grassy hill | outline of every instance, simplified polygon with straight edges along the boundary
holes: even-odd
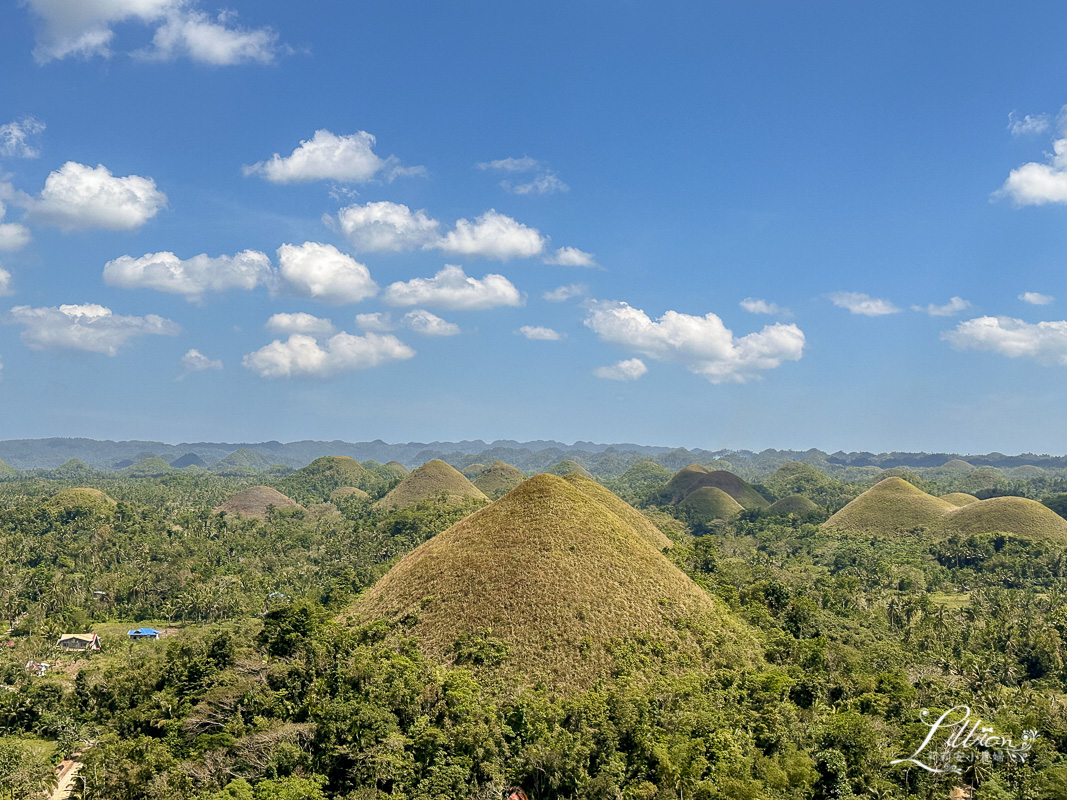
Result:
[[[664,489],[663,498],[672,505],[681,501],[693,488],[697,480],[710,472],[707,468],[697,464],[691,464],[677,471],[667,483]]]
[[[141,460],[122,470],[124,476],[136,478],[147,477],[158,477],[176,472],[177,470],[163,459],[157,456],[153,456]]]
[[[540,473],[501,499],[460,521],[408,554],[363,596],[354,610],[358,620],[406,619],[406,631],[418,637],[420,649],[437,660],[471,665],[476,671],[527,686],[541,681],[561,692],[578,691],[617,669],[656,670],[667,660],[687,660],[696,665],[710,659],[737,665],[756,661],[759,652],[746,630],[622,519],[560,477]]]
[[[247,517],[266,518],[269,507],[281,508],[294,507],[298,505],[295,501],[270,487],[264,486],[257,486],[245,490],[231,497],[224,503],[214,509],[215,513],[223,512]]]
[[[170,466],[179,469],[192,466],[203,468],[207,468],[207,463],[200,456],[195,453],[187,453],[170,462]]]
[[[211,467],[211,471],[217,474],[235,476],[250,475],[267,471],[272,465],[265,456],[246,448],[242,448],[232,452]]]
[[[973,472],[976,468],[975,466],[964,460],[960,459],[953,459],[944,463],[940,468],[944,470],[951,470],[965,472]]]
[[[49,471],[46,475],[52,478],[62,480],[76,480],[101,477],[104,474],[94,469],[83,462],[76,458],[72,458],[53,470]]]
[[[1021,497],[999,497],[970,503],[948,511],[942,518],[942,530],[947,534],[969,535],[998,532],[1011,533],[1054,542],[1058,544],[1067,544],[1067,521],[1041,503]]]
[[[673,542],[646,517],[609,490],[601,485],[577,473],[571,473],[562,478],[587,497],[601,504],[640,534],[644,539],[656,549],[661,551],[673,546]]]
[[[516,468],[501,461],[496,461],[484,470],[473,479],[473,485],[483,492],[489,499],[497,499],[513,489],[525,480],[523,473]]]
[[[65,509],[87,509],[95,511],[108,510],[116,506],[116,501],[102,491],[92,488],[80,488],[65,489],[48,499],[45,504],[53,507]]]
[[[329,499],[332,492],[342,487],[355,487],[365,491],[381,483],[381,480],[353,458],[342,456],[327,456],[315,460],[301,469],[287,476],[276,484],[279,490],[304,504],[322,503]]]
[[[712,486],[703,486],[695,489],[687,494],[685,498],[677,504],[678,508],[684,511],[686,517],[691,523],[702,524],[707,524],[717,520],[728,520],[745,510],[742,505],[720,488]]]
[[[818,506],[808,498],[797,494],[793,494],[783,498],[772,504],[766,511],[770,514],[780,516],[786,516],[791,515],[798,516],[802,516],[818,510]]]
[[[938,526],[941,516],[955,507],[952,503],[925,493],[899,477],[890,477],[881,481],[834,514],[823,526],[831,531],[882,535],[918,528],[934,528]]]
[[[476,462],[463,467],[459,470],[464,476],[473,481],[475,479],[483,472],[487,469],[486,465],[480,462]]]
[[[343,486],[332,491],[329,496],[330,502],[336,502],[344,500],[356,500],[365,501],[370,499],[370,495],[365,491],[356,487],[348,486]]]
[[[975,502],[979,502],[978,498],[969,494],[961,492],[954,492],[942,496],[941,499],[955,506],[960,507]]]
[[[458,471],[443,461],[435,459],[417,468],[408,475],[395,487],[375,504],[378,509],[390,510],[407,507],[420,501],[442,496],[448,499],[462,499],[471,498],[489,500],[485,495]]]
[[[579,474],[587,478],[592,479],[593,477],[591,473],[581,465],[575,461],[569,459],[565,459],[556,463],[544,470],[545,473],[560,476],[575,473]]]
[[[764,509],[770,506],[770,502],[760,494],[746,481],[733,473],[722,470],[716,470],[697,477],[687,495],[700,488],[711,487],[720,489],[734,499],[743,507],[747,509]]]

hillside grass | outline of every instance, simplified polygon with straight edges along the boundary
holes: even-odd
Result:
[[[387,494],[376,503],[375,507],[384,510],[392,510],[406,507],[421,501],[441,497],[447,500],[463,500],[471,498],[489,501],[486,496],[457,470],[441,460],[435,459],[417,468],[408,475]]]

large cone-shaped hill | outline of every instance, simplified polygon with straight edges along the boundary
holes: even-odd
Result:
[[[576,473],[581,475],[592,480],[592,474],[580,464],[575,461],[569,459],[565,459],[547,468],[544,473],[560,476]]]
[[[619,516],[560,477],[542,474],[528,480],[501,499],[458,522],[408,554],[362,597],[354,610],[356,618],[403,620],[425,653],[444,662],[468,663],[511,684],[543,682],[561,691],[579,691],[620,665],[613,654],[624,649],[642,670],[657,667],[640,649],[643,643],[661,645],[662,659],[753,663],[757,650],[748,632]],[[469,655],[480,636],[495,657],[477,660]]]
[[[791,515],[802,516],[818,510],[818,506],[808,498],[798,494],[794,494],[786,497],[782,498],[771,505],[767,510],[769,514],[780,516],[786,516]]]
[[[647,542],[660,551],[672,547],[674,543],[643,514],[603,486],[577,473],[572,473],[562,477],[573,487],[591,499],[597,501],[637,531]]]
[[[375,504],[379,508],[390,510],[407,507],[423,500],[444,496],[446,500],[462,500],[470,498],[488,500],[486,496],[465,477],[453,467],[443,461],[435,459],[417,468],[409,474],[395,487]]]
[[[491,499],[497,499],[513,489],[525,480],[524,474],[516,468],[502,461],[497,461],[485,469],[473,479],[473,485]]]
[[[664,496],[670,503],[675,504],[679,502],[693,489],[696,482],[700,478],[709,473],[709,469],[697,464],[692,464],[681,469],[671,477],[664,490]]]
[[[268,459],[259,453],[246,448],[242,448],[232,452],[211,467],[211,471],[221,475],[249,475],[268,470],[272,465]]]
[[[369,485],[378,485],[382,480],[370,473],[358,460],[344,456],[327,456],[316,459],[306,466],[287,476],[277,484],[281,490],[305,503],[317,503],[327,500],[333,491],[342,487],[354,487],[367,491]]]
[[[281,508],[296,507],[298,504],[290,498],[274,489],[266,486],[257,486],[245,490],[231,497],[224,503],[214,509],[215,513],[223,512],[242,516],[262,519],[266,518],[269,507]]]
[[[671,504],[678,504],[692,493],[703,487],[719,488],[746,509],[765,509],[771,504],[742,478],[730,472],[722,470],[709,471],[697,465],[692,465],[685,468],[675,475],[668,484],[665,491],[669,493]]]
[[[824,524],[825,528],[836,531],[877,535],[882,535],[919,528],[936,528],[941,516],[956,506],[942,499],[931,496],[898,477],[890,477],[881,481],[839,510]]]
[[[63,490],[50,498],[44,503],[50,506],[65,509],[82,509],[92,511],[106,511],[116,507],[116,501],[102,491],[92,488],[79,487]]]
[[[1037,539],[1043,539],[1061,544],[1067,544],[1067,521],[1041,503],[1023,497],[998,497],[971,503],[948,511],[942,518],[943,531],[947,534],[957,533],[964,536],[985,533],[1001,532],[1027,536]]]
[[[941,499],[955,506],[959,507],[970,504],[970,503],[979,502],[979,499],[973,495],[960,492],[955,492],[941,496]]]
[[[705,486],[697,488],[690,492],[677,504],[678,508],[683,509],[687,512],[691,521],[702,523],[709,523],[718,520],[726,520],[735,516],[744,510],[743,506],[721,489],[711,486]]]

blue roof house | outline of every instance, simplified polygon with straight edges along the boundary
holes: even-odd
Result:
[[[128,631],[128,637],[131,639],[159,639],[161,632],[151,628],[144,627],[137,629]]]

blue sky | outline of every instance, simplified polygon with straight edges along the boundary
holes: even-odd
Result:
[[[201,440],[556,438],[708,447],[1067,452],[1067,287],[1063,278],[1067,232],[1067,59],[1060,44],[1067,8],[1046,2],[979,14],[972,5],[816,3],[319,3],[238,2],[224,9],[191,0],[23,0],[0,9],[0,438],[59,436]]]

